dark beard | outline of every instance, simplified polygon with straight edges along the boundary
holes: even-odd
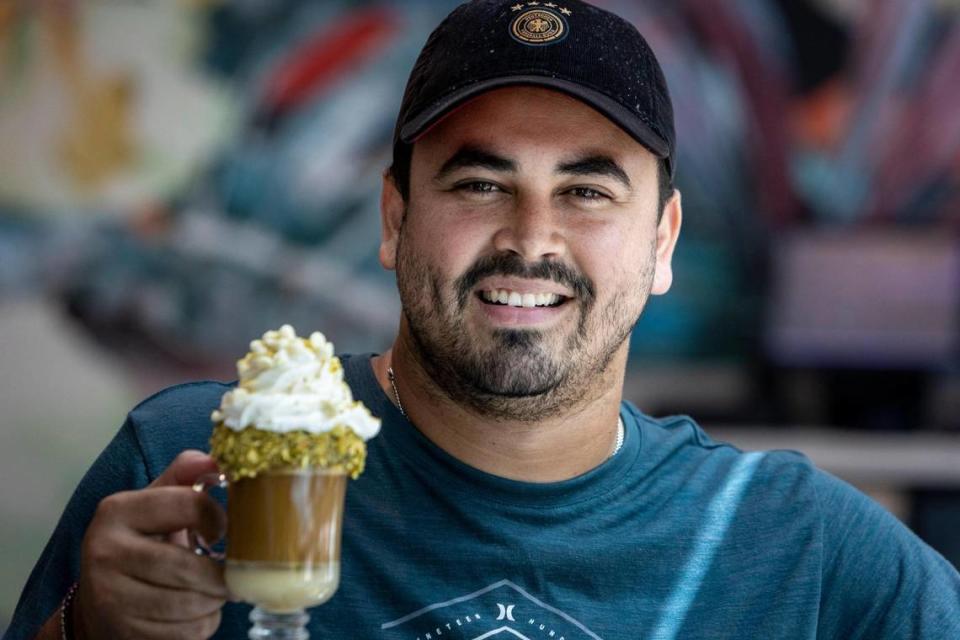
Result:
[[[453,299],[445,300],[442,293],[442,279],[416,256],[404,249],[404,235],[401,227],[397,265],[397,276],[403,310],[412,340],[411,351],[431,380],[453,401],[470,408],[479,415],[500,420],[538,421],[559,414],[587,400],[586,390],[597,381],[630,333],[639,316],[639,308],[633,315],[627,311],[625,296],[619,293],[596,317],[598,326],[591,327],[589,320],[596,303],[595,287],[592,281],[575,269],[554,260],[528,264],[516,253],[499,253],[482,258],[454,283]],[[580,310],[576,330],[566,338],[561,354],[551,353],[549,340],[541,331],[525,329],[502,329],[492,332],[490,346],[482,349],[470,340],[464,326],[463,314],[478,281],[492,275],[553,280],[572,290]],[[590,333],[608,336],[596,354],[584,353]],[[458,313],[447,318],[442,310],[456,307]],[[652,274],[645,284],[648,292]]]

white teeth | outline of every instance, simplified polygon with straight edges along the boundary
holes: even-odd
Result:
[[[522,294],[518,292],[506,290],[485,290],[481,292],[481,297],[487,302],[503,304],[515,307],[531,308],[539,306],[550,306],[559,302],[561,298],[558,294],[542,293],[535,294],[529,293]]]

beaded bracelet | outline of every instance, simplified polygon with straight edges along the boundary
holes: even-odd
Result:
[[[75,597],[78,587],[78,583],[74,582],[70,587],[62,602],[60,609],[60,620],[61,640],[70,640],[74,637],[72,618],[71,614],[72,610],[72,605],[75,601]]]

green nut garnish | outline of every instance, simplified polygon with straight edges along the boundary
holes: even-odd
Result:
[[[252,478],[265,471],[319,469],[347,474],[355,480],[362,472],[365,464],[366,452],[365,442],[348,427],[338,426],[329,431],[317,434],[302,430],[284,432],[266,431],[251,426],[238,431],[218,423],[214,428],[210,441],[211,454],[232,482],[242,478]]]

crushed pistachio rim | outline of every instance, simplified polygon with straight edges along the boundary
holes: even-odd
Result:
[[[211,454],[231,481],[255,477],[260,473],[268,471],[298,471],[317,469],[346,474],[355,479],[361,474],[365,466],[366,450],[365,442],[348,427],[338,426],[327,432],[317,434],[302,430],[283,432],[268,431],[252,427],[237,431],[221,423],[215,426],[210,440]]]

